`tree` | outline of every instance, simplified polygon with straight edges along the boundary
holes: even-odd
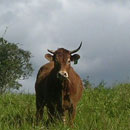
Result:
[[[33,70],[32,65],[30,62],[31,57],[32,57],[30,52],[19,48],[18,44],[12,43],[7,42],[4,38],[0,38],[0,92],[1,94],[7,91],[8,90],[14,89],[18,89],[22,86],[18,81],[21,79],[25,79],[32,75]]]
[[[92,85],[91,84],[89,78],[89,76],[87,76],[87,78],[83,80],[84,86],[86,88],[91,88]]]

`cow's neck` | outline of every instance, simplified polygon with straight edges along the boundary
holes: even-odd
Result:
[[[61,106],[63,111],[64,110],[69,109],[71,106],[70,91],[70,81],[68,79],[64,80],[62,80],[58,78],[57,79],[57,75],[58,71],[54,70],[53,71],[53,80],[55,85],[53,86],[56,86],[56,90],[59,96],[59,102],[61,103],[59,103]]]
[[[63,79],[63,80],[58,78],[57,75],[59,71],[58,70],[54,68],[52,71],[53,75],[53,79],[55,86],[58,86],[56,87],[61,88],[60,91],[61,89],[64,93],[68,93],[69,91],[69,81],[70,83],[69,79]]]

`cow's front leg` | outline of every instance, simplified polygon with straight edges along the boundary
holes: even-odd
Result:
[[[69,123],[71,127],[74,127],[74,125],[73,125],[76,113],[76,106],[71,106],[71,107],[68,112],[69,112]]]
[[[61,118],[62,118],[62,120],[65,126],[66,124],[66,119],[65,112],[64,112]]]
[[[43,119],[43,115],[44,103],[42,99],[38,98],[36,98],[36,124],[38,124],[40,120],[41,121]]]
[[[50,123],[54,123],[55,121],[55,110],[54,105],[50,104],[48,105],[47,106],[47,110],[48,116],[47,125]]]

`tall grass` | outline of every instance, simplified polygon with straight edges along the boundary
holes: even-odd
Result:
[[[97,87],[99,88],[89,88],[85,90],[81,100],[77,108],[77,113],[74,125],[74,128],[70,128],[70,127],[66,125],[65,126],[60,122],[55,123],[57,124],[51,124],[48,129],[51,130],[104,130],[130,130],[130,84],[120,84],[115,86],[111,89],[107,89],[102,86]],[[8,93],[0,96],[0,130],[46,130],[45,124],[41,122],[37,127],[35,124],[35,95],[31,94],[14,94]],[[45,112],[44,120],[46,120],[47,116]]]

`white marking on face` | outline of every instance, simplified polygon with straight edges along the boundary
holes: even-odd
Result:
[[[65,71],[59,71],[59,74],[64,77],[67,78],[68,78],[68,73]]]

